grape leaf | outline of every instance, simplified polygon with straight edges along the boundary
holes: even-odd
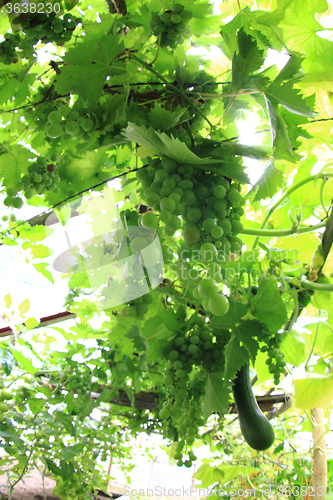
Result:
[[[153,129],[162,131],[167,130],[173,128],[177,125],[189,119],[189,114],[187,110],[179,106],[173,111],[168,110],[164,108],[159,104],[155,102],[155,104],[150,113],[149,118],[149,123],[153,128]]]
[[[279,112],[267,96],[266,94],[265,97],[268,111],[271,129],[272,141],[274,156],[276,158],[285,159],[291,162],[295,162],[293,153],[285,122]]]
[[[12,300],[10,295],[8,292],[4,298],[5,303],[7,308],[9,308],[11,306],[12,302]]]
[[[261,321],[266,324],[270,332],[275,333],[286,323],[288,317],[285,305],[281,297],[277,282],[274,278],[268,275],[263,275],[259,281],[259,288],[256,296],[253,300],[255,307],[253,315]]]
[[[30,307],[30,303],[29,299],[25,299],[25,300],[21,302],[18,306],[18,310],[19,310],[21,316],[23,316],[29,311]]]
[[[269,86],[265,91],[265,93],[269,98],[271,102],[279,104],[292,113],[307,117],[313,117],[317,114],[306,105],[304,99],[302,98],[298,89],[294,88],[294,85],[300,81],[304,77],[297,77],[284,83],[278,87],[275,85]]]
[[[259,346],[258,342],[254,337],[262,332],[262,326],[259,322],[251,320],[247,320],[242,323],[234,327],[232,334],[225,351],[225,369],[224,373],[225,385],[229,379],[234,379],[237,372],[244,364],[248,362],[250,357],[254,363]]]
[[[332,373],[327,375],[313,375],[310,377],[303,379],[294,379],[294,386],[295,390],[294,397],[294,403],[296,408],[307,409],[312,409],[316,407],[322,408],[326,408],[330,406],[333,400],[333,377]]]
[[[50,271],[45,268],[50,264],[46,263],[40,263],[38,264],[33,264],[33,265],[38,272],[39,272],[45,277],[53,284],[54,284],[54,280],[52,275]]]
[[[259,201],[262,199],[272,198],[283,185],[284,177],[282,171],[276,168],[273,161],[268,161],[263,172],[263,173],[256,183],[254,184],[248,194],[248,195],[255,194],[253,201]]]
[[[203,418],[206,420],[213,413],[220,413],[223,415],[225,414],[228,408],[229,402],[230,389],[224,386],[223,378],[223,374],[218,372],[208,374],[208,378],[205,396],[203,404]]]
[[[28,149],[20,145],[13,145],[10,152],[6,152],[1,155],[0,178],[2,178],[4,186],[14,186],[14,184],[21,181],[21,174],[25,174],[27,171],[28,163],[28,159],[34,156]]]
[[[247,86],[250,79],[250,75],[261,67],[264,61],[264,51],[259,49],[255,40],[249,35],[245,33],[244,28],[240,28],[237,33],[237,40],[239,53],[234,55],[232,61],[232,87],[234,91],[239,91]]]
[[[0,360],[1,366],[7,376],[8,375],[12,372],[11,371],[15,364],[15,361],[13,356],[11,352],[8,348],[9,347],[1,347],[0,350]]]
[[[70,92],[78,95],[84,100],[89,102],[98,101],[102,93],[103,88],[106,83],[106,77],[125,73],[125,67],[123,63],[117,62],[115,65],[115,59],[124,50],[124,45],[117,36],[103,34],[100,38],[89,38],[81,42],[75,47],[68,49],[64,58],[64,65],[54,84],[57,91],[61,93],[66,93]]]

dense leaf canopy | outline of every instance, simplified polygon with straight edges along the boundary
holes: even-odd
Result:
[[[333,399],[332,364],[332,189],[333,49],[329,30],[330,8],[326,0],[293,0],[209,2],[205,0],[150,0],[144,1],[98,0],[91,5],[86,1],[40,4],[40,13],[34,12],[33,5],[10,2],[2,7],[0,54],[0,130],[1,248],[19,245],[27,263],[52,283],[61,276],[70,287],[63,306],[76,317],[74,326],[51,325],[39,336],[39,319],[29,315],[31,296],[16,306],[5,292],[4,317],[14,334],[1,342],[2,390],[0,438],[13,474],[10,491],[33,465],[42,463],[57,479],[56,493],[63,499],[83,499],[106,483],[101,464],[109,454],[124,467],[131,450],[128,439],[140,432],[160,433],[169,441],[171,461],[190,468],[195,458],[195,445],[212,444],[221,431],[232,399],[233,382],[244,365],[255,367],[259,383],[275,386],[301,365],[308,375],[295,380],[294,411],[329,407]],[[237,465],[211,467],[206,462],[196,475],[203,485],[224,484],[258,469]],[[307,327],[305,334],[296,327],[300,318]],[[277,454],[283,449],[283,437],[274,449]],[[99,409],[99,419],[91,418],[94,409]]]

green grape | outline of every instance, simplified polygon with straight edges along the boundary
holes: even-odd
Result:
[[[61,136],[63,132],[63,130],[60,124],[51,124],[46,128],[46,132],[47,136],[53,139],[55,139]]]
[[[59,124],[62,120],[62,115],[60,111],[56,110],[51,112],[50,112],[48,116],[48,121],[52,124]]]
[[[12,197],[16,196],[17,192],[17,190],[13,187],[8,187],[6,190],[6,192],[8,196],[8,197]]]
[[[176,183],[175,183],[174,179],[170,178],[166,178],[163,182],[163,186],[171,190],[172,190],[176,187]]]
[[[196,287],[193,291],[193,297],[196,299],[201,299],[202,297],[202,296],[199,291],[198,287]]]
[[[220,239],[223,235],[223,229],[221,227],[218,226],[213,228],[212,229],[210,233],[211,235],[214,239]]]
[[[171,19],[172,23],[177,24],[182,22],[182,18],[178,13],[177,15],[176,13],[171,15]]]
[[[166,407],[164,407],[164,409],[163,407],[159,413],[159,417],[164,420],[165,419],[169,418],[170,414],[170,410]]]
[[[12,206],[13,200],[14,198],[13,197],[9,197],[7,196],[4,200],[4,205],[8,207]]]
[[[206,200],[209,196],[209,191],[207,187],[203,186],[197,190],[197,197],[201,200]]]
[[[141,237],[137,237],[133,239],[130,244],[131,250],[135,253],[137,253],[147,247],[147,241],[145,238]]]
[[[155,214],[148,212],[142,216],[141,222],[144,227],[149,227],[155,229],[158,227],[158,219]]]
[[[93,120],[89,119],[88,117],[84,122],[82,126],[83,130],[88,131],[92,130],[94,128],[94,124]]]
[[[198,290],[201,296],[204,297],[212,297],[216,295],[218,291],[218,283],[214,280],[211,278],[205,278],[199,283],[198,288]]]
[[[80,113],[78,111],[74,110],[73,110],[69,113],[68,118],[71,120],[78,120],[79,116],[80,118]]]
[[[157,170],[155,174],[155,181],[160,182],[162,182],[168,178],[168,174],[165,170],[161,169],[159,170]]]
[[[78,123],[75,121],[71,121],[70,119],[65,125],[65,130],[68,134],[73,135],[77,135],[80,129]]]
[[[145,315],[149,310],[148,305],[143,303],[139,304],[136,307],[139,315]]]
[[[229,302],[227,298],[224,295],[220,294],[216,294],[216,295],[210,298],[209,301],[209,308],[213,315],[220,316],[225,315],[229,308]]]
[[[205,297],[202,301],[202,305],[205,311],[207,312],[211,312],[209,307],[209,303],[211,299],[207,297]]]
[[[226,190],[222,185],[218,185],[214,187],[212,191],[214,196],[219,199],[224,199],[226,195]]]
[[[8,221],[9,217],[7,215],[3,215],[5,216],[2,216],[2,220],[4,221]]]
[[[35,173],[33,177],[33,178],[35,182],[35,183],[39,183],[41,182],[43,178],[41,177],[43,176],[37,173]]]
[[[15,188],[17,192],[18,192],[22,191],[24,187],[23,182],[19,182],[15,184]]]
[[[172,12],[176,14],[177,14],[181,13],[184,9],[184,6],[178,3],[176,3],[171,6],[171,8]]]
[[[13,199],[12,206],[17,209],[23,208],[22,207],[24,203],[23,200],[19,197],[14,197]]]
[[[224,219],[224,220],[219,221],[218,226],[222,228],[225,235],[230,233],[232,229],[231,223],[228,219]]]
[[[197,351],[198,353],[198,349],[199,349],[197,345],[193,344],[190,344],[188,347],[188,352],[190,352],[192,354],[196,353]]]
[[[144,295],[141,298],[143,302],[144,303],[149,305],[150,304],[153,302],[153,298],[152,295],[148,294]]]
[[[240,221],[234,220],[231,223],[231,229],[233,233],[233,234],[237,234],[241,233],[243,229],[243,225]]]
[[[162,198],[162,200],[160,202],[160,206],[161,210],[165,210],[166,211],[171,212],[175,209],[176,205],[176,203],[173,199],[169,198]]]
[[[170,361],[174,361],[178,359],[179,357],[179,352],[177,350],[173,350],[169,353],[168,358]]]
[[[137,306],[132,305],[130,306],[128,306],[127,312],[127,316],[130,317],[136,317],[138,313],[138,311],[136,307]]]
[[[201,259],[203,262],[207,262],[213,260],[215,257],[217,253],[217,250],[215,246],[211,243],[205,243],[201,246],[200,251]]]
[[[198,242],[200,238],[200,232],[198,228],[194,227],[187,228],[189,229],[184,230],[183,235],[184,238],[187,243],[192,244]]]
[[[165,32],[167,29],[167,27],[163,24],[156,24],[154,28],[154,33],[156,36],[160,34]]]
[[[160,19],[163,23],[167,23],[171,21],[171,17],[170,13],[165,12],[160,15]]]
[[[187,21],[191,19],[192,19],[193,16],[191,12],[189,11],[185,11],[185,10],[180,13],[180,14],[183,20],[183,21]]]
[[[167,158],[165,159],[163,159],[161,163],[163,168],[165,169],[168,174],[171,174],[176,171],[178,165],[174,160]]]
[[[171,213],[167,211],[163,210],[162,210],[159,215],[160,220],[165,223],[169,222],[171,218]]]
[[[216,228],[216,223],[214,219],[212,218],[208,218],[206,219],[205,219],[202,225],[203,229],[208,232],[210,232],[215,226]]]
[[[185,376],[185,372],[181,369],[177,370],[176,370],[175,374],[176,378],[181,379]]]
[[[202,213],[200,209],[195,207],[193,208],[191,208],[187,213],[187,215],[188,219],[192,222],[197,222],[201,219]]]
[[[166,225],[166,227],[170,230],[175,230],[175,231],[180,227],[181,223],[180,219],[175,215],[172,215],[169,221]]]
[[[232,241],[230,244],[230,251],[233,253],[238,253],[241,249],[241,245],[236,241]]]
[[[242,196],[237,189],[233,188],[230,188],[227,194],[227,197],[230,203],[233,207],[238,207],[240,204],[243,198]]]
[[[188,205],[192,205],[196,200],[196,196],[195,195],[192,191],[188,190],[184,190],[182,201],[186,204]]]

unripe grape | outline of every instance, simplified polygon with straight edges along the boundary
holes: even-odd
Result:
[[[228,300],[224,295],[220,294],[216,294],[215,296],[210,298],[209,301],[209,308],[212,313],[217,316],[220,316],[225,315],[229,308],[229,304]]]
[[[187,243],[192,244],[198,242],[200,238],[200,230],[195,227],[191,227],[185,230],[184,229],[183,236],[184,238]]]
[[[62,115],[60,111],[56,110],[50,112],[48,116],[48,121],[52,124],[59,124],[62,120]]]
[[[218,185],[213,188],[213,194],[216,198],[220,199],[224,199],[226,195],[226,190],[223,186],[219,185]]]
[[[47,136],[54,139],[59,137],[62,135],[63,131],[63,130],[60,124],[51,124],[46,128],[46,132]]]
[[[214,280],[211,278],[205,278],[199,283],[198,288],[198,290],[202,297],[213,297],[218,291],[218,283]]]
[[[205,219],[202,225],[203,229],[208,232],[210,232],[215,226],[216,228],[216,223],[214,219],[212,218],[207,218],[209,219]]]
[[[141,222],[144,227],[147,227],[155,229],[158,227],[158,219],[155,214],[147,212],[142,217]]]
[[[212,229],[210,233],[211,235],[214,239],[220,239],[223,235],[223,229],[221,227],[217,226],[213,228]]]
[[[201,219],[202,213],[200,209],[196,207],[192,207],[187,213],[187,216],[190,221],[193,222],[197,222]]]
[[[23,204],[24,204],[23,200],[19,197],[14,197],[13,200],[12,205],[13,207],[18,209],[22,208]]]
[[[171,198],[162,198],[162,199],[160,202],[160,206],[161,210],[165,210],[166,211],[171,212],[175,209],[176,205],[176,202]]]

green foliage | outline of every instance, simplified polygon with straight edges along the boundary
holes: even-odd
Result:
[[[297,365],[305,368],[308,377],[295,380],[295,404],[300,413],[316,406],[327,407],[332,404],[332,230],[331,199],[333,171],[330,163],[332,104],[332,42],[319,36],[329,11],[326,1],[280,0],[274,6],[221,3],[221,14],[213,14],[209,1],[151,2],[99,2],[91,6],[66,2],[67,12],[43,16],[19,14],[1,21],[5,40],[0,43],[1,130],[0,137],[1,244],[22,249],[27,263],[54,285],[57,273],[68,279],[69,291],[63,306],[76,315],[75,327],[45,327],[45,334],[40,336],[39,320],[28,316],[34,298],[16,300],[5,292],[3,318],[15,332],[16,342],[2,341],[0,358],[3,374],[0,413],[0,439],[16,482],[40,461],[57,480],[56,492],[62,499],[80,500],[102,488],[107,478],[98,463],[111,455],[126,471],[125,458],[131,455],[130,435],[158,432],[170,443],[176,465],[190,467],[196,458],[192,447],[209,444],[216,457],[231,457],[230,463],[216,464],[213,458],[202,465],[195,476],[204,486],[237,484],[250,478],[262,487],[268,469],[250,453],[237,433],[237,450],[228,431],[231,387],[239,369],[251,361],[266,392]],[[305,485],[303,471],[308,469],[284,444],[290,437],[278,420],[275,424],[280,445],[267,453],[275,463],[283,452],[287,465],[279,478],[289,484]],[[83,218],[90,224],[89,238],[70,246],[60,257],[54,253],[48,240],[56,221],[71,241],[70,224]],[[55,56],[40,65],[36,58],[47,41],[55,42]],[[222,51],[213,60],[187,51],[193,47],[201,50],[214,46]],[[253,134],[244,141],[237,128],[244,123]],[[26,208],[48,213],[27,221]],[[305,332],[295,326],[299,315],[308,326]],[[247,169],[248,159],[258,160],[256,172]],[[97,407],[102,413],[98,423],[90,414]],[[106,182],[117,179],[118,187],[113,191]],[[292,409],[295,426],[299,415]],[[275,53],[277,64],[268,62]],[[223,444],[213,444],[223,435]]]

